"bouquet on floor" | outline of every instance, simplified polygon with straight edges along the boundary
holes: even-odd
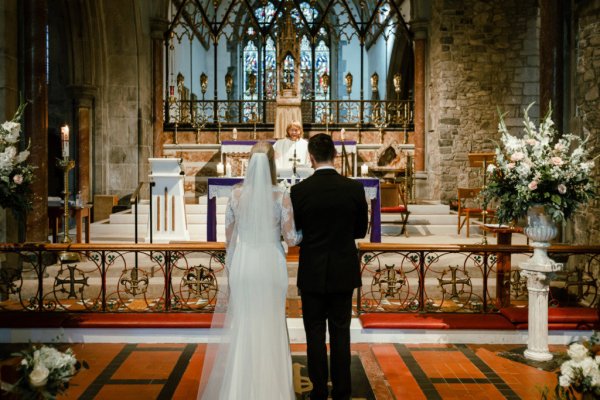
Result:
[[[22,214],[26,211],[31,208],[31,191],[30,184],[33,178],[33,166],[26,162],[30,154],[29,150],[29,146],[20,152],[21,142],[21,127],[20,120],[27,103],[23,103],[19,107],[12,120],[4,122],[0,126],[0,207],[11,209],[18,214]]]
[[[81,367],[90,368],[85,361],[79,362],[70,348],[62,352],[51,346],[45,345],[32,345],[23,350],[12,355],[21,357],[20,363],[17,369],[19,376],[18,380],[13,384],[2,383],[3,389],[10,393],[14,393],[21,399],[56,399],[57,395],[64,393],[68,389],[70,379],[77,374]]]
[[[561,364],[558,374],[558,383],[554,391],[554,398],[558,399],[573,400],[577,398],[590,398],[595,399],[600,398],[600,355],[598,349],[600,342],[600,333],[594,332],[590,339],[581,342],[572,343],[568,348],[567,352],[569,359]],[[546,394],[543,398],[548,398]],[[581,394],[576,396],[576,393]]]
[[[571,215],[579,205],[587,201],[594,196],[594,185],[590,175],[594,167],[594,161],[589,158],[588,138],[583,139],[573,134],[560,135],[556,130],[549,111],[537,128],[528,114],[533,102],[525,110],[523,136],[514,136],[509,133],[501,113],[498,128],[501,135],[501,145],[496,150],[496,164],[488,167],[488,182],[482,193],[485,205],[495,200],[498,204],[497,215],[500,222],[509,223],[527,215],[528,209],[534,205],[542,205],[555,222],[563,221]]]

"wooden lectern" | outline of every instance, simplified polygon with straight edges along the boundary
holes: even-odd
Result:
[[[152,228],[147,230],[146,242],[150,242],[150,232],[152,232],[152,242],[157,243],[167,243],[171,241],[190,241],[190,236],[188,231],[185,211],[184,190],[183,182],[184,178],[181,168],[181,159],[177,158],[149,158],[151,170],[150,179],[154,184],[151,188],[151,198],[152,206],[148,225]]]

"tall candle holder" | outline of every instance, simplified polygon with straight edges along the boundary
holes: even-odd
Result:
[[[63,235],[62,243],[69,244],[72,242],[69,233],[69,221],[70,217],[69,206],[69,198],[70,194],[69,187],[69,171],[74,168],[75,164],[74,160],[70,160],[68,156],[64,156],[63,158],[58,160],[58,166],[63,170],[64,182],[64,212]],[[58,254],[61,262],[66,263],[75,262],[80,261],[79,253],[64,251]]]
[[[75,162],[69,158],[69,129],[68,125],[61,126],[62,152],[62,159],[59,159],[57,165],[63,170],[64,182],[64,204],[63,243],[70,244],[71,240],[69,233],[69,185],[68,179],[70,170],[74,168]],[[80,259],[78,254],[73,252],[63,251],[59,255],[61,262],[66,263],[79,261]]]

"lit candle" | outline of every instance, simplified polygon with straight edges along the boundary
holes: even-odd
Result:
[[[369,168],[367,164],[362,164],[361,167],[361,174],[362,176],[366,176],[368,174]]]
[[[237,129],[235,128],[233,128],[232,135],[233,140],[237,140]]]
[[[340,132],[341,141],[345,141],[345,130],[343,127]]]
[[[228,162],[227,162],[225,170],[226,170],[226,175],[227,177],[231,177],[232,175],[232,167],[230,163]]]
[[[69,129],[68,125],[65,125],[61,127],[62,148],[62,154],[63,158],[68,158],[69,156]]]
[[[224,174],[224,166],[222,162],[221,162],[219,163],[218,163],[216,168],[217,174],[218,175],[220,176]]]

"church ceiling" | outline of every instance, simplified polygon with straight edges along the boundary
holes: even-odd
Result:
[[[293,16],[299,32],[316,41],[320,36],[350,41],[355,37],[368,47],[380,37],[391,33],[411,36],[401,12],[401,7],[404,0],[224,0],[171,0],[170,25],[167,35],[175,38],[181,42],[185,37],[189,40],[197,39],[205,48],[225,37],[229,41],[239,41],[251,34],[264,40],[277,37],[284,14],[289,13]]]

